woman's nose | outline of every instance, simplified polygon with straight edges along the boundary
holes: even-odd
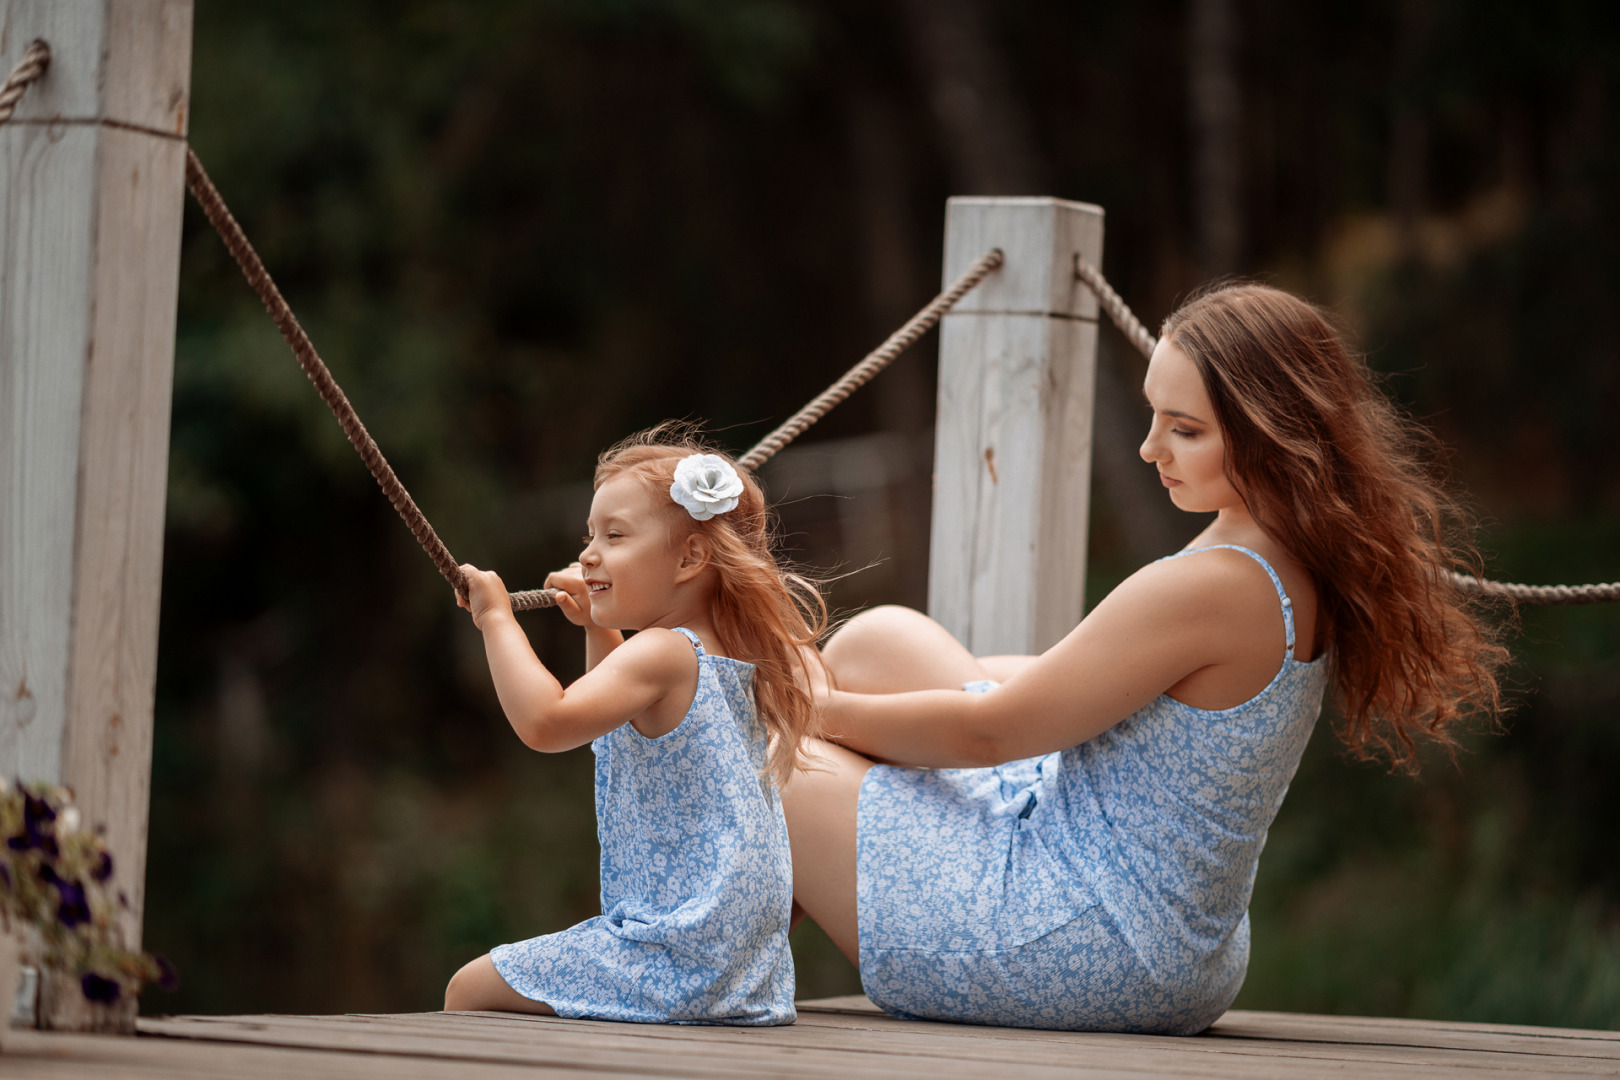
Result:
[[[1139,448],[1139,455],[1145,462],[1152,463],[1158,459],[1159,453],[1159,445],[1154,432],[1150,427],[1149,433]]]

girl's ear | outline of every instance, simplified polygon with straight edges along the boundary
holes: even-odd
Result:
[[[711,564],[712,550],[708,539],[699,532],[695,531],[687,534],[680,546],[680,555],[677,565],[675,582],[679,584],[691,580],[701,574]]]

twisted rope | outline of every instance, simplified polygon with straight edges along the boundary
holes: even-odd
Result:
[[[1489,581],[1454,572],[1450,575],[1455,585],[1463,591],[1508,599],[1523,604],[1546,606],[1575,605],[1605,602],[1620,601],[1620,583],[1589,584],[1577,586],[1561,585],[1539,586]]]
[[[42,40],[35,40],[29,46],[0,89],[0,125],[12,119],[16,107],[29,85],[43,77],[49,66],[51,54],[48,44]]]
[[[1005,261],[1001,249],[993,249],[975,261],[967,271],[884,342],[791,418],[767,436],[737,461],[741,468],[755,470],[886,367],[902,352],[929,330],[965,295]]]
[[[1145,358],[1150,358],[1157,343],[1155,336],[1145,327],[1098,270],[1077,253],[1074,260],[1076,276],[1092,290],[1101,306],[1113,322]]]
[[[381,489],[431,560],[459,595],[466,596],[466,580],[458,564],[398,478],[313,345],[193,151],[187,147],[186,180],[188,188],[240,268],[292,350],[302,370],[320,394]],[[528,590],[511,594],[514,609],[524,610],[555,605],[555,590]]]
[[[1574,586],[1562,585],[1540,586],[1489,581],[1453,571],[1450,576],[1455,586],[1464,592],[1504,598],[1520,604],[1551,606],[1620,601],[1620,582]],[[1076,254],[1075,273],[1096,295],[1100,305],[1113,322],[1145,357],[1150,357],[1157,342],[1098,270]]]

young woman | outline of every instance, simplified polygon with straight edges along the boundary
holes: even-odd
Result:
[[[828,642],[824,655],[836,689],[824,694],[821,770],[797,774],[784,790],[798,903],[859,968],[868,996],[894,1014],[1014,1026],[1172,1033],[1201,1031],[1230,1005],[1245,975],[1249,941],[1247,909],[1261,849],[1330,686],[1344,718],[1340,735],[1352,751],[1410,765],[1418,737],[1443,740],[1468,711],[1498,707],[1497,671],[1506,657],[1491,628],[1447,579],[1452,565],[1479,561],[1470,543],[1447,532],[1456,510],[1417,461],[1425,436],[1398,415],[1317,308],[1272,287],[1241,283],[1195,297],[1166,321],[1143,386],[1152,417],[1142,451],[1179,509],[1216,517],[1183,551],[1141,569],[1118,587],[1066,637],[1041,656],[975,658],[922,614],[883,607],[856,617]]]

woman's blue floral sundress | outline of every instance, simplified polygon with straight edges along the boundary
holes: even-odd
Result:
[[[863,782],[858,803],[857,890],[861,979],[870,999],[897,1015],[1010,1026],[1182,1034],[1203,1030],[1227,1009],[1243,981],[1249,948],[1248,906],[1261,849],[1319,714],[1328,674],[1325,660],[1297,661],[1292,604],[1273,568],[1255,551],[1218,544],[1245,553],[1262,565],[1280,597],[1287,640],[1281,667],[1269,685],[1248,702],[1228,710],[1201,710],[1162,695],[1111,729],[1071,749],[992,768],[935,771],[873,766]]]
[[[518,994],[547,1004],[563,1017],[659,1023],[785,1024],[795,1022],[794,971],[788,943],[793,875],[786,826],[776,789],[766,777],[766,730],[757,715],[752,688],[754,665],[706,653],[694,633],[679,627],[696,649],[699,675],[694,702],[676,729],[651,740],[627,723],[594,741],[602,914],[564,931],[498,947],[490,953],[498,973]]]

